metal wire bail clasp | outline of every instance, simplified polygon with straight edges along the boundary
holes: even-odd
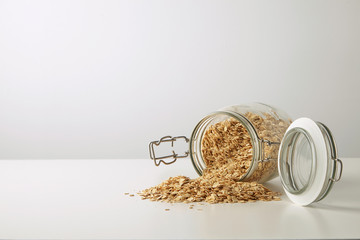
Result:
[[[277,158],[273,158],[269,155],[270,156],[265,156],[265,145],[267,146],[276,145],[280,145],[280,142],[273,142],[268,140],[262,139],[260,139],[261,147],[261,160],[258,161],[261,162],[267,162],[273,160],[277,160]]]
[[[189,155],[189,151],[187,151],[183,154],[185,155],[180,155],[176,154],[174,150],[172,150],[173,153],[174,154],[161,157],[157,157],[155,156],[154,145],[158,146],[163,142],[171,142],[171,147],[174,147],[174,142],[178,139],[184,139],[188,144],[189,140],[187,137],[183,136],[172,137],[170,136],[164,136],[166,137],[162,137],[159,141],[154,141],[150,142],[149,147],[150,158],[153,160],[154,160],[155,165],[159,167],[160,163],[165,163],[163,164],[168,165],[173,163],[179,158],[185,158]],[[173,158],[173,160],[169,162],[166,162],[162,159],[166,159],[169,158]]]
[[[337,158],[333,158],[331,159],[335,161],[335,175],[338,171],[338,176],[336,177],[331,178],[330,180],[334,182],[338,182],[341,179],[343,167],[343,164],[341,160]]]

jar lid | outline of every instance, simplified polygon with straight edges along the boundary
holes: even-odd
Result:
[[[278,163],[279,173],[285,192],[292,202],[305,206],[323,199],[329,192],[334,182],[339,181],[341,177],[342,169],[342,162],[337,157],[336,145],[333,137],[329,129],[323,124],[312,120],[308,118],[301,118],[294,121],[287,130],[280,145]]]

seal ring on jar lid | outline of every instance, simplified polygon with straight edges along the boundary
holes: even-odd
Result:
[[[278,158],[278,166],[280,178],[286,194],[292,202],[305,206],[323,199],[329,192],[334,182],[339,181],[341,177],[342,169],[342,162],[337,157],[336,144],[329,129],[323,124],[312,120],[308,118],[301,118],[296,120],[290,125],[285,134],[281,143]]]

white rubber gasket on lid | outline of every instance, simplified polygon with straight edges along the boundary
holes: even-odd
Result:
[[[279,172],[282,184],[284,184],[281,168],[281,162],[285,159],[281,156],[282,148],[286,148],[289,146],[283,146],[284,140],[288,137],[287,133],[292,129],[296,128],[304,130],[309,136],[313,141],[314,151],[313,155],[315,163],[314,166],[315,166],[312,170],[314,175],[313,180],[302,192],[296,193],[291,193],[284,187],[285,192],[291,201],[297,204],[304,206],[308,205],[316,201],[320,195],[324,186],[328,180],[327,176],[328,162],[326,143],[322,133],[320,129],[314,121],[308,118],[299,118],[292,123],[287,130],[280,146],[278,162]]]

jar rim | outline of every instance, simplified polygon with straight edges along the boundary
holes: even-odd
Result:
[[[200,131],[207,128],[208,124],[218,116],[221,115],[226,115],[235,119],[241,123],[245,128],[249,134],[252,146],[252,152],[253,154],[251,163],[245,174],[243,174],[239,180],[240,181],[246,180],[255,170],[257,164],[257,160],[260,159],[261,153],[261,144],[256,130],[253,124],[243,115],[239,113],[227,110],[219,110],[221,111],[216,111],[206,116],[202,119],[199,122],[195,127],[190,138],[190,145],[189,147],[190,151],[190,155],[191,161],[196,171],[201,176],[204,168],[199,161],[198,156],[194,150],[197,144],[200,149],[200,156],[201,154],[201,140],[205,131]],[[203,134],[200,137],[199,134]]]

